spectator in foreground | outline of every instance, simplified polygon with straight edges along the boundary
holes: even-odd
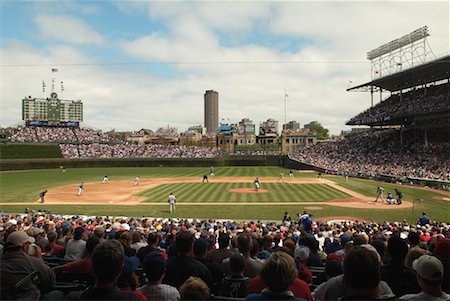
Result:
[[[39,247],[34,245],[35,239],[22,231],[14,231],[6,238],[5,252],[1,257],[0,268],[1,266],[1,300],[39,300],[41,297],[41,292],[48,292],[54,284],[55,280],[55,276],[52,270],[44,262],[41,257],[41,251]],[[39,286],[34,285],[31,280],[23,284],[18,291],[14,291],[14,286],[25,277],[34,271],[38,271],[40,282]],[[29,255],[29,248],[35,248],[34,256]],[[58,297],[63,298],[62,295]]]
[[[410,294],[402,296],[400,300],[445,300],[450,300],[450,295],[445,293],[441,289],[441,285],[444,273],[444,268],[442,262],[438,258],[428,255],[424,255],[420,257],[420,258],[413,262],[413,266],[417,273],[417,280],[419,285],[422,289],[422,292],[418,294]]]
[[[127,300],[140,301],[136,294],[130,291],[121,291],[116,285],[124,265],[124,249],[121,243],[116,240],[108,240],[95,247],[92,257],[92,264],[95,275],[95,284],[77,296],[70,296],[74,299],[83,300]]]
[[[82,227],[77,227],[74,231],[73,238],[68,241],[67,243],[66,252],[64,258],[64,259],[69,260],[75,260],[82,259],[85,253],[86,249],[86,241],[82,238],[84,238],[84,228]]]
[[[237,298],[242,298],[246,296],[245,290],[250,281],[250,277],[245,277],[243,273],[246,265],[246,261],[242,254],[238,253],[232,255],[230,259],[230,267],[232,272],[230,276],[226,276],[223,281],[222,284],[220,295],[223,296]]]
[[[398,236],[394,236],[389,239],[387,248],[388,254],[391,259],[389,263],[381,267],[381,279],[386,281],[396,296],[400,296],[411,293],[416,293],[420,292],[420,288],[418,285],[416,278],[416,272],[412,269],[405,266],[405,258],[408,252],[408,244]]]
[[[362,248],[368,249],[377,259],[378,269],[380,260],[379,256],[375,248],[370,245],[366,244],[362,246],[355,246],[348,250],[344,258],[344,265],[343,263],[344,270],[344,274],[331,278],[326,282],[315,289],[313,294],[316,301],[325,300],[338,300],[342,297],[346,295],[346,290],[344,278],[345,272],[345,261],[349,259],[347,259],[348,253],[352,251],[355,247],[357,251]],[[382,281],[378,281],[378,284],[375,290],[370,291],[375,294],[381,298],[390,298],[394,296],[391,289],[386,282]],[[366,257],[368,256],[364,250],[364,254],[362,256]],[[364,273],[367,271],[363,270],[358,272]],[[367,277],[363,275],[362,279],[366,279]],[[354,255],[359,256],[360,252],[359,252]]]
[[[166,273],[164,280],[165,283],[173,286],[179,288],[190,276],[194,276],[202,278],[208,286],[212,284],[211,275],[207,267],[203,264],[192,257],[194,237],[188,230],[177,234],[175,244],[178,251],[178,255],[168,258]]]
[[[344,259],[343,270],[344,270],[343,279],[344,279],[345,295],[341,300],[397,300],[396,296],[382,296],[378,288],[381,278],[379,266],[379,260],[375,252],[363,247],[356,246],[348,251]]]
[[[204,281],[200,278],[191,276],[186,281],[180,288],[181,298],[181,300],[210,300],[211,298],[210,292],[208,287]]]
[[[166,265],[166,261],[160,252],[154,251],[147,254],[144,260],[143,266],[145,274],[148,280],[148,283],[142,287],[138,289],[148,300],[157,301],[180,301],[180,294],[176,288],[166,284],[162,284],[162,280],[165,275]]]
[[[287,288],[293,284],[297,276],[296,264],[292,256],[289,255],[285,252],[280,251],[272,254],[266,262],[261,272],[261,278],[268,287],[259,294],[251,294],[247,296],[245,300],[305,300],[296,298],[292,292]]]

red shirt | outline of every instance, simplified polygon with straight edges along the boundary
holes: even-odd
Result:
[[[296,298],[301,298],[309,301],[313,300],[309,287],[306,282],[300,279],[296,278],[293,284],[288,287],[288,290],[292,292]],[[251,280],[246,289],[246,295],[255,293],[257,294],[261,293],[261,291],[267,287],[260,276],[258,275]]]
[[[52,245],[53,249],[52,255],[54,255],[61,258],[64,257],[64,246],[59,245],[55,243],[50,244]]]

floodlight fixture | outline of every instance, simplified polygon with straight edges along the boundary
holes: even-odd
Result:
[[[368,52],[367,55],[367,59],[372,60],[397,49],[401,48],[414,42],[425,38],[430,35],[428,31],[428,26],[424,26],[417,29],[412,32],[392,41],[385,44],[375,49]]]

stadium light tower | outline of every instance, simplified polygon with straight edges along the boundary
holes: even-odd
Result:
[[[434,54],[431,49],[426,38],[430,36],[427,25],[417,29],[412,32],[394,40],[368,52],[367,57],[371,63],[371,80],[385,76],[422,64],[431,59],[435,58]]]

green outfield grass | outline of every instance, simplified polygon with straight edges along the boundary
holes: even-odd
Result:
[[[166,202],[168,193],[174,191],[180,203],[176,214],[170,215],[166,204],[162,205],[113,206],[75,205],[68,206],[60,205],[46,205],[36,204],[29,207],[35,210],[41,209],[63,214],[73,214],[163,217],[171,217],[260,220],[280,220],[286,210],[292,215],[304,211],[305,205],[270,205],[272,198],[253,200],[252,193],[233,196],[229,193],[230,198],[222,202],[239,202],[248,197],[250,205],[218,205],[208,206],[182,205],[189,197],[198,202],[205,199],[194,196],[198,191],[205,191],[209,199],[219,201],[213,194],[233,186],[251,187],[251,183],[233,183],[233,185],[225,183],[217,189],[212,189],[221,183],[191,183],[182,184],[161,185],[152,190],[144,191],[143,195],[151,202]],[[133,180],[138,174],[141,178],[182,177],[199,177],[200,182],[203,174],[209,173],[209,168],[112,168],[68,169],[65,174],[58,170],[44,170],[0,172],[0,198],[2,202],[35,201],[39,192],[43,189],[78,183],[82,180],[86,182],[101,181],[104,174],[108,174],[111,181],[126,179]],[[450,202],[432,199],[438,197],[448,197],[441,194],[436,190],[422,190],[406,186],[400,186],[406,200],[414,201],[414,207],[409,209],[385,210],[350,209],[319,204],[322,210],[311,210],[316,218],[324,216],[352,216],[368,220],[384,221],[415,220],[424,210],[431,218],[446,222],[450,222]],[[349,197],[325,185],[317,185],[278,183],[262,183],[263,187],[271,191],[266,195],[277,195],[276,202],[319,200]],[[288,170],[276,167],[215,167],[216,176],[233,177],[277,177],[281,171],[288,175]],[[387,191],[394,191],[392,184],[350,178],[347,183],[343,177],[326,176],[326,178],[335,181],[344,187],[368,196],[375,196],[376,187],[380,185]],[[4,212],[23,212],[26,205],[2,205],[0,209]],[[186,185],[198,187],[193,193],[186,193],[177,189]],[[316,173],[296,172],[296,177],[316,177]],[[321,192],[322,186],[328,187]],[[300,191],[288,192],[296,189]],[[327,195],[334,192],[334,196]]]
[[[248,188],[253,189],[252,183],[246,183],[193,183],[171,184],[163,184],[138,194],[145,197],[145,202],[167,202],[167,197],[172,191],[177,198],[177,203],[208,203],[212,202],[253,203],[288,202],[322,202],[340,198],[347,198],[351,196],[324,184],[294,184],[285,182],[275,183],[263,183],[260,188],[269,192],[247,193],[230,192],[229,190],[233,189]]]

